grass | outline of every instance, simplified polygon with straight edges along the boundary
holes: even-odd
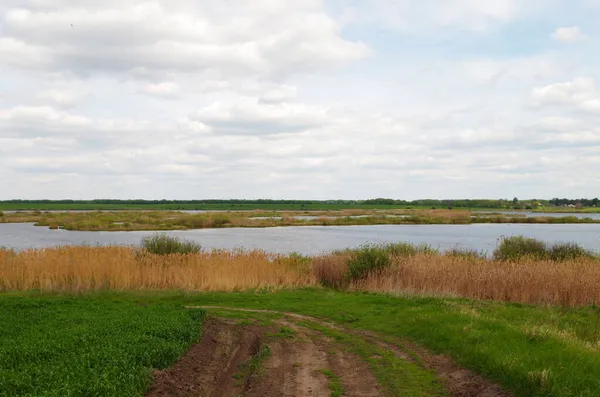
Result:
[[[166,303],[140,304],[134,299],[105,299],[98,297],[54,297],[50,298],[40,297],[0,296],[0,396],[141,396],[151,383],[151,369],[167,367],[180,357],[199,336],[204,313],[200,311],[183,310],[180,306]]]
[[[321,372],[328,378],[329,382],[328,386],[330,390],[330,397],[339,397],[343,396],[344,392],[341,382],[339,377],[332,372],[331,370],[327,369],[323,369]]]
[[[338,292],[330,290],[309,289],[292,291],[185,294],[180,292],[114,293],[93,294],[72,298],[34,293],[0,294],[0,307],[4,316],[0,326],[0,360],[2,364],[1,390],[21,390],[23,395],[139,395],[149,381],[150,366],[165,366],[174,361],[197,336],[202,312],[180,310],[181,305],[209,305],[289,311],[318,317],[353,328],[374,331],[390,337],[405,338],[428,347],[436,353],[448,354],[460,364],[499,382],[519,396],[560,397],[597,397],[600,393],[600,347],[598,329],[600,310],[596,306],[571,309],[463,299],[399,297],[378,294]],[[347,341],[358,350],[363,348],[348,335],[323,331],[342,342]],[[239,318],[261,318],[262,314],[254,313],[249,317],[242,313]],[[130,393],[114,393],[115,390],[134,390]]]
[[[105,387],[98,390],[114,390],[115,384],[124,385],[123,377],[143,388],[147,381],[130,374],[149,373],[148,369],[139,370],[138,361],[157,351],[155,334],[148,335],[132,313],[156,310],[160,318],[150,322],[149,326],[164,329],[171,326],[163,323],[183,315],[178,305],[204,305],[289,311],[314,316],[352,328],[374,331],[390,337],[410,340],[430,348],[433,352],[447,354],[460,364],[504,385],[518,396],[553,397],[597,397],[600,393],[600,344],[598,340],[598,325],[600,310],[596,307],[566,308],[537,306],[490,301],[438,298],[397,297],[378,294],[338,292],[330,290],[309,289],[272,292],[254,292],[185,294],[180,292],[146,293],[110,293],[85,295],[75,299],[27,293],[20,296],[0,295],[1,308],[6,308],[7,302],[31,302],[29,311],[12,309],[10,320],[1,322],[0,360],[13,362],[26,351],[45,352],[41,357],[43,365],[29,359],[8,377],[3,374],[0,379],[36,379],[34,375],[46,373],[40,384],[53,386],[52,375],[62,380],[60,371],[51,373],[50,368],[67,368],[77,373],[90,370],[81,360],[103,354],[96,347],[100,345],[118,359],[127,355],[125,371],[101,371],[104,383],[92,383],[92,378],[77,382],[78,387]],[[104,316],[114,318],[95,331],[87,322],[95,322],[96,314],[81,319],[80,311],[68,306],[58,310],[66,301],[74,305],[108,305]],[[160,364],[175,360],[191,339],[191,331],[175,336],[165,331],[158,334],[168,341],[177,339],[176,347]],[[357,349],[368,348],[351,339],[352,335],[323,330],[341,342],[348,342]],[[137,344],[120,344],[129,337],[144,346],[142,357],[134,354]],[[238,313],[239,318],[261,318],[265,313]],[[199,320],[184,319],[197,333]],[[59,340],[73,341],[63,349]],[[126,307],[128,311],[114,310],[120,305]],[[39,391],[33,395],[54,395]],[[106,362],[111,365],[113,356],[109,355]],[[139,306],[134,302],[144,302],[148,307]],[[234,312],[221,310],[219,315]],[[81,338],[87,343],[78,345]],[[50,362],[46,355],[55,358]]]
[[[433,373],[425,370],[416,364],[396,356],[394,352],[380,348],[367,342],[363,338],[325,327],[315,323],[304,321],[302,324],[320,332],[346,347],[346,349],[356,354],[368,363],[379,383],[386,389],[388,394],[392,396],[433,397],[446,396],[445,392]],[[330,378],[330,383],[336,380]]]
[[[271,351],[269,346],[263,343],[260,347],[256,354],[255,354],[248,360],[240,365],[234,377],[236,380],[239,387],[242,383],[246,380],[253,376],[261,376],[264,372],[263,362],[271,355]]]

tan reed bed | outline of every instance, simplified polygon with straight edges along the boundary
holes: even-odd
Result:
[[[584,258],[560,262],[546,260],[524,259],[514,262],[507,262],[492,260],[430,254],[421,254],[416,256],[393,259],[390,267],[368,277],[364,280],[354,281],[349,288],[353,290],[383,292],[395,294],[417,294],[454,296],[475,299],[558,305],[569,307],[600,303],[600,260]]]
[[[261,288],[301,287],[317,285],[311,273],[309,264],[293,258],[267,254],[259,251],[202,253],[189,255],[175,254],[162,256],[138,252],[132,248],[116,247],[66,247],[54,249],[30,250],[16,253],[0,250],[0,291],[18,291],[29,290],[78,292],[108,290],[144,290],[231,291]]]
[[[268,254],[260,251],[221,251],[212,253],[156,255],[126,247],[66,247],[60,248],[15,252],[0,250],[0,291],[22,291],[29,290],[79,292],[107,290],[134,290],[232,291],[262,288],[271,289],[309,287],[324,285],[358,291],[369,291],[404,295],[408,294],[453,296],[469,298],[567,306],[576,306],[600,303],[600,259],[582,258],[560,262],[530,259],[508,262],[480,258],[432,253],[410,256],[392,257],[390,266],[363,279],[350,282],[346,276],[350,254],[333,254],[309,258]]]

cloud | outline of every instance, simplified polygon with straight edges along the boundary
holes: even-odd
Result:
[[[71,108],[76,105],[84,98],[85,94],[81,92],[65,89],[48,89],[37,94],[35,99],[38,103],[51,106],[55,106],[61,108]]]
[[[282,7],[269,0],[260,0],[249,3],[231,0],[223,2],[214,0],[200,3],[184,0],[175,4],[164,1],[146,1],[118,3],[111,2],[102,6],[91,6],[89,2],[38,2],[36,7],[7,9],[3,19],[3,34],[0,58],[8,65],[37,69],[73,70],[79,73],[96,73],[100,71],[128,73],[132,70],[163,71],[175,70],[183,72],[194,73],[215,69],[227,74],[279,75],[312,70],[362,58],[367,55],[368,49],[364,44],[343,39],[335,21],[322,12],[319,1],[303,2]]]
[[[578,77],[571,81],[553,84],[542,87],[534,88],[531,93],[532,98],[537,106],[556,105],[569,105],[590,113],[600,114],[600,92],[598,91],[593,78],[585,77]]]
[[[151,84],[147,84],[143,86],[141,90],[144,94],[152,96],[163,97],[167,98],[170,97],[176,97],[180,90],[179,84],[171,82],[160,82],[162,83]]]
[[[368,1],[310,0],[295,2],[225,0],[179,1],[5,0],[0,3],[0,178],[11,190],[0,190],[0,197],[47,198],[142,197],[146,198],[261,197],[284,198],[450,197],[514,197],[590,196],[597,193],[600,142],[598,72],[600,65],[596,54],[580,46],[556,46],[544,39],[544,26],[559,26],[569,5],[565,0],[537,0],[484,2],[472,0]],[[589,26],[595,10],[585,8],[588,15],[570,14],[575,26]]]
[[[579,27],[575,26],[570,27],[563,27],[559,28],[552,34],[552,38],[557,41],[563,43],[570,43],[587,40],[587,36],[581,31]]]
[[[327,109],[298,103],[267,103],[249,98],[239,98],[236,103],[225,103],[217,102],[199,110],[188,116],[190,120],[202,123],[218,134],[225,135],[243,135],[247,134],[258,135],[266,135],[292,133],[296,133],[321,126],[328,122]]]

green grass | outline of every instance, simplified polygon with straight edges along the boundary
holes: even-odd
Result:
[[[446,395],[442,386],[434,374],[407,360],[397,357],[394,352],[380,348],[372,344],[366,342],[363,338],[345,333],[307,321],[300,323],[316,330],[327,336],[332,338],[368,363],[378,381],[387,391],[390,396],[421,397],[434,397]]]
[[[283,327],[280,327],[278,332],[270,333],[265,334],[270,337],[280,338],[285,339],[292,339],[296,337],[296,331],[286,326],[281,326]]]
[[[234,377],[238,386],[240,385],[251,376],[262,376],[264,372],[263,362],[271,355],[271,351],[269,346],[265,344],[260,347],[257,353],[253,355],[250,359],[240,365]]]
[[[165,366],[176,359],[197,335],[201,314],[181,311],[177,305],[208,305],[288,311],[319,317],[351,328],[375,331],[391,337],[405,338],[424,345],[436,353],[448,354],[459,364],[500,383],[520,397],[600,397],[600,309],[596,307],[570,309],[459,299],[393,297],[375,294],[314,290],[267,292],[185,294],[177,292],[149,293],[110,293],[70,299],[61,297],[26,294],[0,295],[0,334],[1,390],[12,390],[8,395],[19,395],[15,390],[26,391],[20,395],[106,395],[115,390],[132,390],[128,395],[139,394],[148,383],[149,367]],[[261,313],[249,316],[260,320],[266,314]],[[150,305],[145,307],[134,304],[140,300]]]
[[[0,296],[0,396],[142,396],[150,383],[152,368],[164,368],[175,362],[200,335],[204,311],[182,309],[180,305],[164,304],[140,305],[133,299],[114,300],[89,297],[69,298],[59,298]]]
[[[339,397],[343,396],[344,392],[341,382],[339,377],[332,372],[331,370],[327,369],[323,369],[321,372],[330,380],[328,386],[330,390],[330,397]]]

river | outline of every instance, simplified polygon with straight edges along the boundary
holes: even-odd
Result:
[[[473,224],[471,225],[384,225],[362,226],[311,226],[293,227],[205,229],[167,232],[167,234],[184,238],[199,243],[205,248],[234,249],[232,248],[261,249],[269,252],[282,253],[295,252],[312,255],[339,249],[354,247],[367,243],[406,242],[417,244],[427,244],[438,249],[465,248],[472,249],[490,254],[497,245],[499,239],[503,236],[524,235],[548,242],[574,242],[588,249],[600,251],[600,224]],[[16,224],[0,223],[0,246],[19,250],[31,248],[43,248],[64,245],[138,245],[143,237],[156,233],[147,231],[121,232],[88,232],[57,230],[51,230],[45,227],[36,227],[31,224]]]

